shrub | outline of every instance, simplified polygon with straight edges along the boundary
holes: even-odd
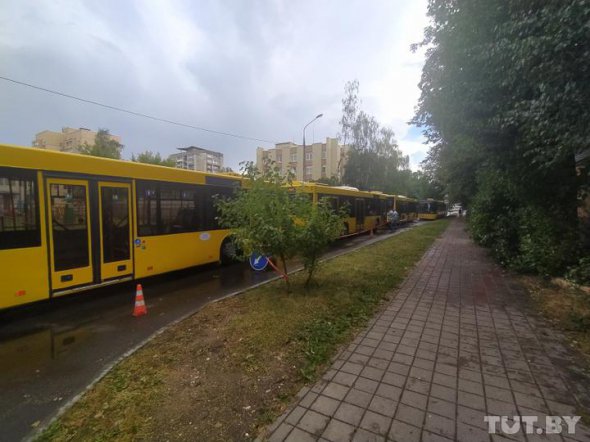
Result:
[[[582,285],[586,285],[590,286],[590,257],[584,257],[575,265],[570,267],[566,274],[566,278],[571,281],[577,284]]]
[[[518,226],[514,216],[519,208],[516,187],[505,175],[498,171],[489,170],[478,175],[478,191],[469,210],[469,223],[470,231],[475,241],[491,250],[492,255],[503,265],[508,265],[514,258],[518,252]]]
[[[544,208],[532,206],[528,206],[518,210],[516,218],[519,230],[519,247],[517,255],[513,260],[511,264],[516,270],[541,274],[545,276],[558,274],[564,271],[572,256],[576,255],[577,249],[575,233],[560,224],[558,219]]]

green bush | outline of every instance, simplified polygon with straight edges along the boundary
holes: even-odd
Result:
[[[498,171],[490,170],[480,174],[478,178],[478,191],[469,210],[469,227],[474,240],[483,246],[489,248],[493,256],[503,265],[508,265],[518,253],[518,225],[514,218],[519,206],[516,187],[505,175]]]
[[[503,265],[521,272],[537,273],[543,275],[554,275],[561,274],[578,254],[579,250],[576,232],[563,219],[568,215],[548,206],[540,206],[538,202],[522,196],[520,186],[499,170],[488,170],[478,175],[478,189],[470,208],[469,227],[474,240],[483,246],[489,248],[493,256]],[[581,269],[577,272],[581,275],[585,272]]]
[[[586,257],[579,260],[577,264],[569,268],[566,274],[566,278],[571,281],[577,284],[590,286],[590,257]]]
[[[512,267],[519,271],[537,273],[545,276],[561,274],[570,262],[572,256],[576,255],[577,250],[575,233],[560,225],[559,218],[554,216],[544,208],[530,206],[519,209],[516,218],[519,228],[519,251],[511,263]]]

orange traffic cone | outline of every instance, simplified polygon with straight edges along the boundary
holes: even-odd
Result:
[[[144,299],[143,294],[143,292],[141,284],[137,284],[136,290],[136,294],[135,303],[133,314],[134,317],[138,317],[147,314],[147,310]]]

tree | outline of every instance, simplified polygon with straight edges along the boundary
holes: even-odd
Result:
[[[218,199],[216,203],[219,213],[219,221],[221,225],[232,230],[233,241],[246,257],[255,252],[277,258],[280,262],[286,275],[288,274],[287,260],[296,256],[302,256],[307,276],[305,284],[308,288],[318,265],[319,258],[328,244],[338,237],[343,224],[343,214],[333,212],[331,208],[323,202],[313,206],[307,194],[297,192],[295,188],[290,187],[292,175],[283,176],[278,167],[267,159],[261,172],[250,162],[244,164],[243,175],[246,180],[244,188],[239,190],[236,196],[230,199]],[[291,290],[289,280],[285,279],[287,290]]]
[[[142,163],[160,165],[170,167],[175,167],[175,162],[171,159],[163,159],[159,153],[147,150],[138,154],[137,157],[132,153],[132,161]]]
[[[348,157],[343,177],[343,182],[363,190],[384,190],[392,187],[391,183],[399,179],[399,172],[409,168],[409,158],[403,155],[397,144],[393,130],[386,127],[381,127],[375,118],[360,109],[360,100],[358,96],[359,82],[355,80],[345,85],[345,96],[342,101],[343,113],[340,121],[341,129],[340,137],[344,145],[349,147]]]
[[[304,201],[299,207],[300,211],[298,214],[299,223],[297,223],[297,236],[298,254],[302,255],[304,267],[307,276],[304,287],[309,288],[313,277],[318,267],[320,257],[325,251],[329,244],[339,237],[346,216],[344,207],[338,212],[334,212],[330,204],[325,200],[321,200],[316,204],[312,204],[308,201]]]
[[[425,47],[427,56],[420,85],[421,95],[413,123],[423,127],[428,141],[434,145],[425,163],[425,170],[443,184],[451,199],[471,204],[471,230],[481,243],[496,248],[494,253],[502,262],[526,270],[555,273],[582,253],[573,233],[577,229],[576,200],[578,185],[575,174],[574,155],[588,146],[590,139],[590,111],[587,105],[590,88],[586,43],[590,38],[590,6],[587,0],[546,1],[494,0],[479,2],[460,0],[430,0],[428,11],[431,21],[420,44]]]
[[[110,134],[108,129],[99,129],[95,138],[95,143],[92,145],[85,144],[79,147],[80,153],[93,156],[117,159],[121,159],[121,153],[124,146],[115,140],[111,138]]]
[[[255,252],[268,256],[277,257],[282,265],[284,273],[288,275],[287,260],[293,257],[297,252],[296,230],[294,213],[298,211],[299,200],[290,196],[287,187],[293,177],[281,175],[279,168],[269,162],[265,162],[262,172],[258,170],[252,162],[248,162],[243,165],[242,175],[246,180],[246,187],[239,190],[234,199],[220,199],[216,202],[219,213],[219,224],[232,230],[233,241],[246,257]],[[290,290],[289,280],[285,279],[287,290]]]

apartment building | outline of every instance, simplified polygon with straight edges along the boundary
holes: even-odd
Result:
[[[194,146],[188,146],[190,147],[178,148],[181,152],[170,155],[170,159],[174,160],[177,168],[181,168],[186,169],[207,172],[218,172],[222,171],[224,158],[222,153],[217,152]]]
[[[341,177],[343,173],[346,160],[347,147],[339,145],[338,139],[328,137],[324,143],[315,143],[305,146],[296,144],[292,142],[288,142],[276,144],[274,149],[265,149],[261,147],[257,148],[256,166],[261,169],[265,159],[269,159],[273,161],[281,168],[281,173],[286,174],[290,169],[294,173],[297,180],[304,181],[308,181],[317,180],[322,178]]]
[[[35,139],[32,144],[35,147],[52,150],[68,152],[79,152],[79,147],[86,144],[90,145],[94,145],[97,132],[91,130],[86,128],[73,128],[65,127],[59,132],[45,130],[36,134]],[[119,142],[120,144],[121,140],[120,136],[110,134],[110,139]]]

